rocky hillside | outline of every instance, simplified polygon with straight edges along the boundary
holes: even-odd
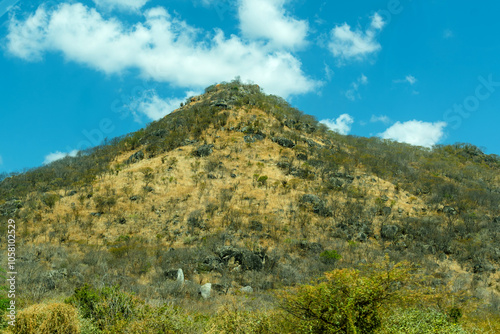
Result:
[[[213,296],[253,291],[265,300],[268,291],[305,283],[335,268],[352,268],[364,263],[379,262],[387,253],[394,262],[406,260],[419,264],[430,275],[433,287],[449,287],[452,291],[466,290],[481,303],[480,309],[497,314],[500,310],[500,159],[468,144],[435,147],[431,150],[374,138],[343,136],[330,131],[311,116],[305,115],[280,98],[262,93],[257,85],[245,85],[236,81],[208,87],[203,95],[190,98],[174,112],[144,129],[85,152],[24,173],[7,177],[0,184],[1,237],[5,238],[5,223],[10,217],[16,220],[20,235],[18,270],[25,273],[18,285],[26,305],[50,298],[70,295],[75,288],[87,283],[96,286],[119,286],[148,300],[195,298],[211,284]]]

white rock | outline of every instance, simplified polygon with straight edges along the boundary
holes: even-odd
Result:
[[[244,293],[253,293],[253,288],[250,286],[246,286],[241,288],[240,287],[240,291]]]
[[[207,283],[200,287],[200,293],[202,297],[202,298],[207,299],[210,297],[211,289],[212,284],[211,283]]]
[[[183,271],[182,269],[178,269],[177,273],[177,277],[176,281],[180,283],[184,283],[184,276]]]

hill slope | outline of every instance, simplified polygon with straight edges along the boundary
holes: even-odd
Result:
[[[22,241],[19,271],[31,273],[21,278],[19,289],[27,304],[71,293],[75,287],[87,282],[95,286],[118,284],[150,300],[197,294],[198,284],[213,283],[227,293],[248,285],[261,292],[307,282],[326,271],[380,261],[387,252],[393,261],[408,260],[422,265],[432,277],[436,286],[451,285],[454,290],[470,290],[490,312],[499,312],[500,216],[500,160],[468,144],[435,147],[431,150],[374,138],[361,138],[333,133],[313,118],[293,108],[281,98],[263,94],[257,86],[233,82],[209,87],[203,95],[191,98],[178,110],[142,130],[83,153],[3,180],[0,184],[0,210],[4,237],[7,218],[16,218]],[[182,268],[186,279],[194,284],[181,291],[168,277],[176,268]]]

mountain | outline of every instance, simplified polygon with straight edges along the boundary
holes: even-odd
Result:
[[[331,270],[357,268],[366,264],[381,263],[386,254],[392,262],[409,261],[424,271],[432,288],[469,293],[461,302],[474,300],[477,305],[467,313],[471,323],[481,324],[480,318],[500,315],[500,239],[500,159],[469,144],[439,146],[428,149],[376,138],[345,136],[331,131],[312,116],[304,114],[279,97],[264,94],[258,86],[233,82],[209,86],[203,95],[190,98],[177,110],[139,131],[104,143],[100,146],[26,172],[8,176],[0,184],[1,237],[6,238],[8,218],[16,220],[18,249],[17,271],[30,274],[18,276],[17,287],[22,307],[54,299],[80,295],[79,311],[86,310],[80,299],[84,286],[94,289],[117,286],[153,304],[171,300],[182,307],[194,302],[202,314],[228,298],[255,291],[249,308],[269,304],[273,291],[301,285]],[[211,282],[212,296],[206,303],[197,296]]]

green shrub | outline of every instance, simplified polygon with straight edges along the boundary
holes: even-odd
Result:
[[[100,294],[89,285],[85,284],[82,288],[77,288],[72,296],[65,301],[79,308],[80,312],[84,318],[92,318],[96,313],[96,309],[100,299]]]
[[[92,319],[91,319],[80,317],[79,321],[80,323],[80,334],[100,334],[103,332],[93,323]]]
[[[100,290],[96,290],[87,284],[82,287],[76,289],[74,295],[66,300],[66,302],[78,307],[83,317],[88,319],[92,319],[99,329],[103,330],[106,328],[112,327],[120,320],[130,321],[136,316],[137,310],[140,301],[132,295],[126,292],[120,290],[118,286],[109,287],[105,287]]]
[[[325,250],[319,255],[322,262],[328,264],[333,264],[337,262],[337,260],[341,259],[341,255],[336,252],[338,251],[334,250]]]
[[[107,208],[109,213],[112,206],[116,205],[116,198],[113,196],[103,196],[99,195],[94,198],[95,205],[97,210],[101,213],[105,211],[105,208]]]
[[[461,318],[463,314],[461,309],[457,307],[451,307],[448,311],[448,315],[452,322],[454,323],[458,323],[459,319]]]
[[[54,208],[55,204],[59,201],[60,198],[59,195],[55,194],[45,194],[42,198],[43,203],[49,207],[50,209]]]
[[[326,274],[317,284],[300,286],[293,292],[287,292],[280,294],[280,304],[282,308],[294,317],[297,328],[302,332],[311,333],[345,333],[368,334],[379,328],[381,324],[380,308],[401,296],[399,290],[407,284],[411,278],[409,271],[411,267],[409,263],[402,263],[395,265],[390,264],[387,259],[384,263],[370,270],[368,274],[361,275],[359,271],[352,269],[335,270]]]
[[[409,309],[407,310],[402,310],[388,318],[382,329],[376,333],[385,334],[398,334],[402,333],[409,334],[463,334],[468,333],[458,325],[450,322],[447,315],[432,309]]]
[[[259,186],[265,186],[267,182],[268,178],[268,176],[260,176],[257,181],[259,184]]]

